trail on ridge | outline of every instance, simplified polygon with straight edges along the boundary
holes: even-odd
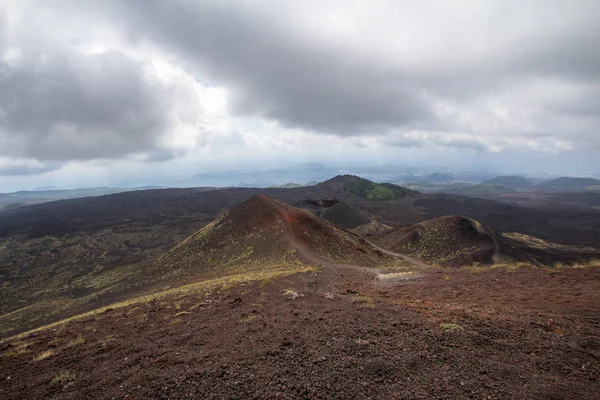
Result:
[[[348,268],[368,273],[378,280],[385,280],[389,281],[393,278],[405,279],[416,275],[412,272],[392,273],[377,268],[345,263],[341,263],[328,260],[314,253],[296,234],[292,219],[288,211],[283,207],[278,204],[278,211],[280,212],[286,228],[286,236],[292,246],[297,252],[299,258],[305,263],[325,266],[330,267],[347,269]],[[412,257],[384,249],[368,241],[363,239],[366,243],[382,253],[389,255],[395,258],[400,258],[409,263],[422,268],[428,268],[432,266]]]

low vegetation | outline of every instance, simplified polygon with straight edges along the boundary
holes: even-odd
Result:
[[[2,354],[3,357],[14,357],[29,353],[31,352],[30,347],[35,344],[35,341],[27,340],[22,341],[19,340],[12,342],[10,347],[7,351]]]
[[[71,341],[67,344],[67,347],[71,347],[87,343],[83,335],[79,335],[77,338]]]
[[[253,315],[250,315],[243,317],[240,319],[240,323],[249,323],[257,319],[257,315],[251,314]]]
[[[383,183],[379,184],[366,179],[356,177],[356,179],[352,182],[347,183],[344,189],[347,192],[366,199],[385,201],[399,199],[413,194],[417,194],[418,192],[399,186],[389,183]]]
[[[600,259],[592,260],[587,262],[561,263],[551,266],[547,266],[525,262],[502,263],[490,265],[479,265],[477,264],[464,266],[459,269],[474,273],[482,273],[494,270],[495,269],[506,269],[507,272],[514,272],[519,270],[522,268],[540,268],[546,271],[547,273],[552,274],[561,272],[562,270],[571,269],[600,268]]]
[[[55,351],[51,349],[43,351],[42,352],[33,357],[33,361],[40,361],[52,356],[53,355],[55,354]]]
[[[442,323],[441,322],[440,327],[444,332],[450,332],[463,331],[464,329],[463,327],[457,324],[451,323]]]
[[[261,281],[278,278],[298,273],[313,272],[317,272],[318,268],[310,266],[304,266],[296,269],[277,269],[251,272],[202,281],[133,298],[91,311],[73,316],[8,338],[0,340],[0,343],[7,341],[21,338],[32,333],[61,327],[70,322],[98,316],[104,314],[107,309],[112,311],[141,303],[145,303],[159,300],[165,298],[169,298],[173,299],[182,298],[191,294],[208,293],[218,289],[222,290],[233,286],[255,281]],[[47,358],[52,355],[54,351],[48,350],[52,353],[46,355]]]
[[[50,386],[57,387],[64,387],[76,380],[76,376],[75,375],[67,371],[64,372],[61,372],[55,375],[55,376],[50,383]]]
[[[360,307],[367,308],[374,308],[375,306],[373,298],[368,295],[362,294],[358,294],[353,298],[352,302]]]

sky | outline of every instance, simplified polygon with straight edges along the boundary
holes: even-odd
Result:
[[[132,0],[126,1],[0,0],[0,192],[41,186],[82,187],[116,184],[122,180],[148,175],[184,177],[211,171],[273,167],[313,161],[329,164],[379,163],[403,166],[440,165],[458,168],[495,169],[512,173],[600,173],[600,2],[593,0],[520,0],[324,1]]]

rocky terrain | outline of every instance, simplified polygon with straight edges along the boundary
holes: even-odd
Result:
[[[501,268],[481,270],[428,269],[382,278],[373,272],[347,267],[323,267],[309,272],[226,285],[198,287],[99,310],[79,319],[0,343],[0,397],[7,399],[51,398],[56,399],[164,399],[205,398],[370,399],[374,398],[433,399],[596,399],[600,388],[600,323],[598,312],[600,305],[600,267],[551,269],[523,267],[516,270]]]
[[[600,324],[600,268],[598,248],[583,242],[579,245],[543,239],[517,230],[501,230],[502,223],[489,226],[469,216],[446,216],[418,221],[451,208],[479,213],[489,205],[488,221],[525,212],[517,206],[474,199],[424,195],[343,176],[310,188],[264,189],[279,198],[240,189],[188,192],[136,192],[27,207],[0,214],[0,256],[1,288],[0,397],[9,399],[150,398],[391,398],[424,399],[487,398],[594,399],[599,390]],[[580,204],[572,207],[582,216],[595,213],[591,207]],[[396,196],[385,200],[369,199],[370,192]],[[513,216],[508,227],[519,227],[522,222]]]

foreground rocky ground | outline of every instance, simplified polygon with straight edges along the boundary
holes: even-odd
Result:
[[[165,297],[117,308],[22,337],[0,343],[0,398],[7,399],[121,399],[245,398],[433,399],[597,399],[600,392],[600,268],[554,269],[533,268],[480,270],[428,269],[379,277],[373,270],[338,266],[231,287]]]

